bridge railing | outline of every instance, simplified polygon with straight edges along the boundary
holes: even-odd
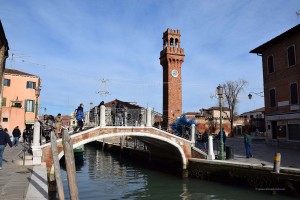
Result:
[[[117,110],[113,110],[109,107],[105,107],[103,104],[100,108],[96,107],[95,107],[90,111],[86,113],[86,123],[85,121],[86,126],[92,127],[99,126],[149,126],[153,126],[154,122],[154,113],[151,108],[131,109]]]

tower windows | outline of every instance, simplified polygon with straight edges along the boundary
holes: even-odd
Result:
[[[170,47],[174,47],[174,39],[172,37],[170,40]]]
[[[168,43],[165,39],[163,42],[163,48],[164,50],[167,46]]]
[[[178,48],[178,39],[176,37],[175,42],[175,47]]]

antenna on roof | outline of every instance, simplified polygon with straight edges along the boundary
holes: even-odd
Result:
[[[103,78],[98,80],[102,81],[101,82],[100,90],[97,92],[95,92],[101,96],[104,96],[105,97],[109,95],[110,95],[109,91],[106,90],[106,84],[108,80],[109,79],[105,79]]]
[[[300,16],[300,10],[296,11],[297,18],[298,17]]]

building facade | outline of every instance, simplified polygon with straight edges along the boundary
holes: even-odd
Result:
[[[0,97],[2,97],[3,76],[5,67],[6,59],[7,59],[9,54],[8,53],[9,48],[7,39],[6,38],[4,30],[0,19]],[[1,113],[2,107],[0,106],[0,121],[2,119],[1,117]],[[1,102],[2,98],[0,98],[0,105],[3,104]]]
[[[266,126],[266,130],[268,141],[284,145],[291,146],[292,144],[300,148],[300,112],[299,99],[300,67],[300,24],[274,38],[249,52],[254,53],[262,57],[262,63],[264,87],[265,114]]]
[[[202,134],[206,131],[211,134],[214,135],[218,134],[220,130],[220,108],[218,107],[210,107],[212,108],[204,109],[200,109],[200,112],[187,112],[186,115],[187,118],[190,119],[194,118],[196,123],[197,125],[198,123],[197,129],[200,134]],[[229,108],[225,107],[223,107],[222,112],[222,126],[227,136],[231,131],[229,118],[230,116],[230,112]]]
[[[38,116],[38,104],[40,98],[39,94],[37,97],[37,89],[39,89],[41,84],[39,76],[34,75],[24,72],[12,69],[5,69],[4,74],[3,84],[2,107],[1,119],[3,127],[8,129],[11,133],[15,126],[18,126],[22,130],[33,125],[35,121],[35,117]]]
[[[258,109],[257,109],[246,112],[241,114],[240,117],[244,119],[244,125],[248,128],[250,132],[258,131],[261,132],[265,132],[265,108],[263,107]]]
[[[184,61],[184,51],[181,47],[180,34],[180,30],[167,29],[163,34],[163,49],[160,53],[160,64],[162,65],[163,71],[163,118],[162,129],[166,130],[170,130],[170,124],[176,120],[176,119],[182,115],[182,87],[181,66]]]

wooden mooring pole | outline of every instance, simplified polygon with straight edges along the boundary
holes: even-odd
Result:
[[[68,182],[70,197],[71,200],[77,200],[79,199],[77,182],[76,175],[75,163],[73,149],[73,145],[70,137],[68,133],[67,129],[63,129],[63,135],[62,139],[64,152],[65,157],[65,161],[67,174]]]
[[[58,151],[56,137],[54,132],[52,130],[51,132],[51,144],[53,159],[54,169],[56,182],[59,198],[59,200],[63,200],[65,199],[64,195],[64,191],[62,182],[60,168],[58,156]]]

